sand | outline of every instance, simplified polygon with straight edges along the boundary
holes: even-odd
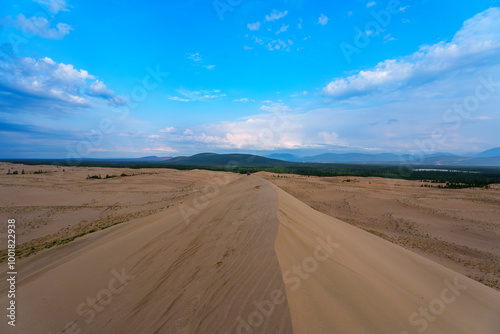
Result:
[[[10,201],[3,208],[2,215],[13,215],[20,223],[20,232],[27,245],[43,246],[46,240],[56,240],[91,226],[109,226],[117,216],[125,222],[84,235],[62,245],[39,249],[18,261],[17,303],[18,315],[16,328],[9,327],[6,321],[0,322],[0,333],[400,333],[496,333],[500,325],[500,292],[397,245],[316,210],[257,175],[247,176],[201,171],[135,170],[136,176],[98,180],[84,180],[88,172],[111,172],[111,169],[71,168],[63,173],[56,170],[48,174],[32,174],[0,177],[2,199]],[[78,214],[62,232],[53,226],[60,215],[55,208],[60,200]],[[55,220],[45,225],[33,223],[26,233],[29,217],[36,217],[35,210],[25,210],[32,201],[38,201],[36,209],[52,212]],[[7,286],[3,283],[0,290],[0,305],[7,305]],[[28,195],[28,191],[37,189],[42,194]],[[24,193],[29,197],[29,203],[19,197]],[[4,261],[0,271],[7,272]]]
[[[500,328],[500,293],[458,273],[341,221],[314,210],[282,190],[278,188],[280,226],[276,245],[276,249],[284,277],[286,285],[294,333],[420,333],[494,333]]]
[[[363,229],[421,255],[500,291],[500,185],[493,185],[488,189],[481,188],[461,189],[445,189],[421,187],[421,185],[437,185],[423,182],[377,178],[345,177],[310,177],[294,175],[280,175],[262,172],[258,174],[313,208],[321,212]]]

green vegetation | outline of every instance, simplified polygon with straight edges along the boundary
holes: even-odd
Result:
[[[103,230],[116,225],[123,223],[123,220],[115,223],[105,226],[98,228],[93,228],[89,230],[73,236],[63,239],[59,239],[53,240],[36,245],[28,248],[22,249],[16,249],[16,257],[21,258],[26,257],[32,254],[34,254],[41,250],[51,248],[55,246],[66,244],[76,239],[95,232],[99,230]],[[0,264],[7,259],[7,249],[0,252]]]
[[[105,175],[104,179],[108,179],[112,178],[121,177],[133,176],[134,175],[130,175],[123,173],[120,175],[116,175],[114,174],[110,175],[106,174],[106,177]],[[88,180],[91,179],[103,179],[100,174],[98,175],[91,175],[93,176],[87,175],[86,179]]]

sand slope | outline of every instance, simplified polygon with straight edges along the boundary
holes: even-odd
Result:
[[[56,247],[18,262],[18,321],[15,329],[0,321],[0,333],[330,333],[497,333],[500,326],[500,293],[402,248],[312,209],[289,194],[256,176],[243,176],[233,181],[213,183],[209,188],[194,189],[192,195],[183,199],[183,206],[172,208],[82,237],[68,244]],[[6,288],[0,290],[0,305],[6,304]],[[418,314],[424,306],[427,310],[425,316]]]
[[[476,333],[500,333],[500,293],[464,276],[362,230],[314,210],[277,187],[279,195],[279,218],[281,223],[276,244],[276,249],[286,284],[288,300],[291,312],[294,333]]]
[[[284,294],[285,290],[280,269],[274,248],[279,222],[276,216],[277,194],[268,182],[257,178],[242,178],[220,188],[214,185],[210,191],[212,199],[205,201],[201,195],[185,201],[184,211],[192,208],[199,212],[190,216],[188,224],[179,209],[175,208],[91,234],[67,245],[61,246],[19,262],[18,305],[18,324],[14,331],[7,327],[5,321],[0,322],[0,333],[59,333],[67,327],[69,333],[114,333],[231,333],[244,332],[251,324],[258,325],[260,331],[268,333],[292,333],[290,315]],[[274,290],[283,291],[279,306],[271,308],[262,302],[270,299]],[[255,312],[258,306],[269,311],[265,318]],[[0,305],[6,304],[5,291],[0,291]],[[101,302],[91,309],[99,297]],[[113,291],[112,297],[105,291]]]

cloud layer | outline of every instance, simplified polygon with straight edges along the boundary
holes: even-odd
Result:
[[[33,0],[36,2],[44,5],[48,7],[48,8],[53,14],[57,14],[61,11],[69,11],[68,7],[69,7],[65,0]]]
[[[35,16],[28,18],[23,14],[18,14],[15,19],[8,17],[1,20],[5,25],[12,26],[19,30],[28,34],[38,36],[43,38],[52,39],[58,40],[63,38],[70,33],[71,30],[73,30],[71,26],[65,23],[58,23],[55,28],[51,28],[51,24],[46,18],[42,17],[35,17]]]
[[[115,105],[126,100],[106,87],[104,83],[83,69],[77,70],[70,64],[58,63],[47,57],[37,59],[29,57],[21,58],[0,59],[0,92],[9,93],[4,100],[4,105],[8,105],[10,100],[13,108],[21,99],[27,102],[35,100],[43,105],[43,101],[47,101],[47,109],[54,110],[50,103],[57,103],[62,106],[69,107],[88,107],[92,104],[90,98],[94,97],[106,100],[111,104]]]
[[[465,21],[461,29],[455,35],[451,42],[441,42],[431,45],[423,46],[416,52],[409,56],[398,59],[389,59],[379,63],[373,69],[359,72],[353,75],[336,79],[329,83],[323,90],[324,94],[328,95],[337,99],[343,99],[353,96],[360,96],[375,92],[385,92],[405,88],[446,77],[453,71],[466,71],[479,66],[489,65],[500,62],[500,8],[491,8]]]

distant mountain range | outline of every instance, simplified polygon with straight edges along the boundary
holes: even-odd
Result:
[[[461,156],[444,152],[436,153],[419,157],[414,157],[408,154],[400,155],[389,153],[376,154],[356,153],[326,153],[317,155],[301,157],[293,154],[282,154],[278,153],[269,155],[266,157],[293,162],[337,163],[360,164],[399,164],[409,162],[414,165],[473,166],[500,166],[500,146],[471,156]]]
[[[500,146],[476,154],[458,155],[442,152],[417,157],[407,154],[400,155],[391,153],[372,154],[362,153],[326,153],[309,156],[301,156],[289,153],[275,153],[264,156],[245,154],[228,154],[202,153],[191,156],[168,157],[148,156],[137,158],[108,158],[102,159],[90,158],[81,160],[101,164],[117,164],[128,163],[135,166],[145,164],[162,165],[207,166],[252,166],[256,167],[279,166],[288,166],[291,162],[295,164],[300,163],[328,163],[349,164],[398,165],[403,164],[415,166],[429,166],[500,167]],[[55,161],[59,159],[6,159],[2,161],[23,161],[32,163],[46,161]]]
[[[162,157],[150,156],[129,160],[136,161],[161,161],[168,160],[168,165],[202,165],[206,166],[223,165],[274,166],[286,165],[286,162],[323,163],[364,164],[393,165],[406,164],[432,166],[500,166],[500,147],[469,156],[461,156],[444,152],[440,152],[419,157],[415,157],[408,154],[404,154],[400,155],[391,153],[373,154],[359,153],[326,153],[317,155],[301,157],[297,155],[285,153],[276,153],[265,156],[252,155],[248,154],[228,154],[202,153],[191,156],[167,157]]]
[[[496,147],[498,148],[493,148],[482,152],[475,155],[475,157],[499,157],[500,155],[500,147]]]
[[[147,161],[163,161],[172,159],[172,157],[165,157],[151,156],[147,156],[145,157],[134,159],[132,160]]]

